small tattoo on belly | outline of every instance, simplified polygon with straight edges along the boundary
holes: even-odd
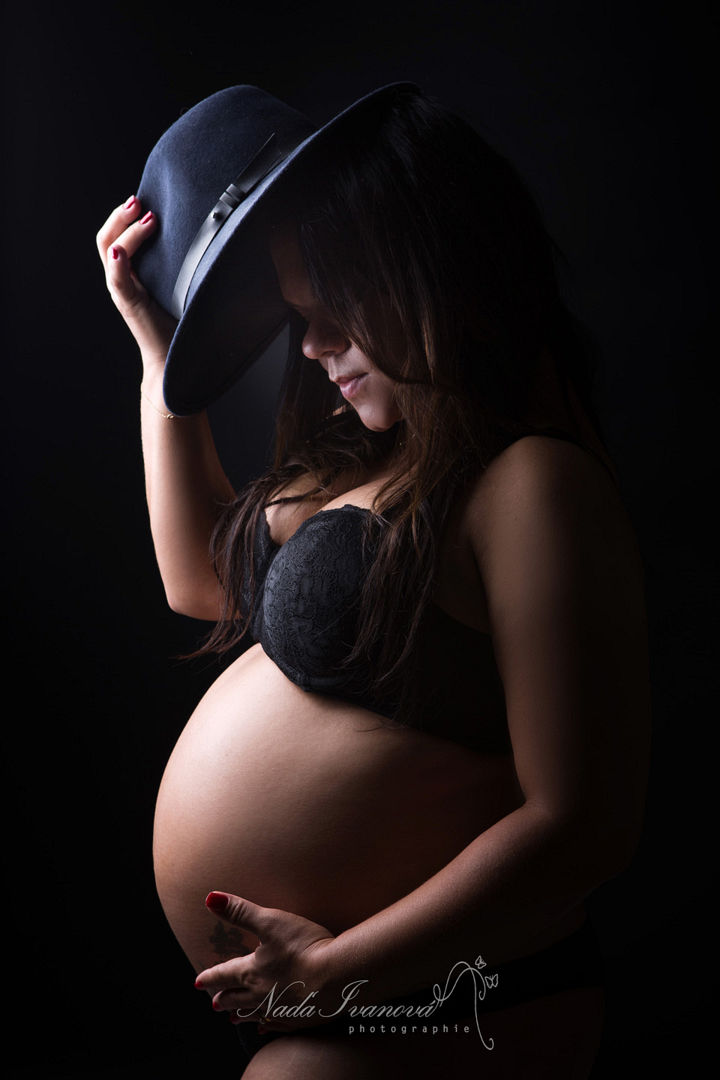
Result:
[[[244,944],[242,932],[234,928],[228,928],[222,922],[218,921],[210,938],[215,953],[222,956],[232,957],[242,955],[247,955],[252,951]]]

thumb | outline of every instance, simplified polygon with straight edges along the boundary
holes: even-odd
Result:
[[[232,894],[212,890],[207,896],[205,902],[207,908],[225,921],[251,931],[260,939],[261,931],[267,930],[267,920],[265,916],[265,909],[245,899]]]

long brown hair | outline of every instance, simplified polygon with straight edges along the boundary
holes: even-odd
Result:
[[[399,700],[398,716],[411,716],[412,659],[423,613],[433,593],[439,542],[449,511],[463,491],[503,447],[529,428],[525,419],[534,373],[543,349],[549,349],[561,371],[586,401],[584,353],[557,288],[552,246],[531,196],[511,165],[463,121],[417,90],[405,87],[386,110],[307,171],[305,183],[280,192],[267,211],[267,228],[295,226],[313,290],[349,339],[396,382],[401,419],[389,432],[369,432],[319,367],[301,354],[304,320],[292,314],[288,364],[277,423],[274,466],[247,486],[224,512],[213,538],[212,554],[225,597],[225,612],[203,650],[227,650],[245,634],[251,621],[252,549],[260,515],[289,481],[305,475],[314,479],[307,493],[291,498],[332,497],[334,483],[342,476],[358,476],[380,462],[392,462],[391,474],[376,499],[377,515],[368,515],[367,528],[380,538],[361,598],[358,637],[346,663],[370,665],[375,692]]]

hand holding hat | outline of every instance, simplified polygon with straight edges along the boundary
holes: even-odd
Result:
[[[177,326],[177,320],[168,314],[147,291],[133,271],[131,260],[143,242],[153,235],[157,227],[157,219],[151,210],[143,215],[141,202],[133,195],[125,204],[116,208],[98,232],[96,239],[100,257],[104,264],[108,289],[113,300],[136,340],[140,349],[146,374],[151,374],[155,369],[163,372],[169,348]]]

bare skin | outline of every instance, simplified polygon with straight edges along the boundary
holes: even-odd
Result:
[[[155,870],[159,894],[173,930],[198,972],[224,958],[209,938],[217,920],[203,905],[211,882],[222,882],[224,890],[254,898],[258,904],[299,913],[337,934],[351,927],[421,884],[483,830],[516,806],[519,798],[510,758],[477,756],[448,741],[381,724],[373,714],[328,698],[319,700],[293,685],[256,644],[213,684],[184,730],[169,761],[158,798],[155,826]],[[257,940],[249,933],[243,943],[253,949]]]
[[[329,1002],[349,980],[365,977],[375,1003],[430,985],[457,960],[482,953],[491,964],[533,951],[568,934],[582,919],[582,898],[628,863],[640,829],[646,764],[648,707],[642,579],[630,527],[611,481],[597,461],[573,444],[534,437],[522,439],[496,458],[456,510],[444,537],[436,602],[456,618],[491,633],[506,694],[513,755],[491,759],[434,737],[380,727],[373,713],[299,691],[256,646],[236,662],[204,697],[173,752],[159,795],[155,839],[157,885],[170,921],[217,1010],[252,1009],[275,983],[305,982]],[[162,416],[162,365],[172,327],[132,277],[129,259],[152,227],[135,203],[115,211],[97,237],[112,296],[139,343],[144,365],[143,433],[149,510],[158,560],[171,607],[208,619],[218,612],[218,589],[206,551],[217,505],[229,490],[204,415],[171,422]],[[245,1074],[249,1077],[349,1077],[463,1075],[479,1065],[488,1076],[585,1077],[599,1033],[599,999],[595,991],[574,991],[495,1014],[497,1031],[505,1031],[504,1052],[478,1061],[478,1044],[344,1039],[302,1031],[303,1021],[270,1023],[269,1030],[297,1031],[261,1049]],[[303,350],[336,380],[371,362],[343,337],[310,293],[295,255],[274,251],[285,297],[309,320]],[[376,431],[393,422],[391,389],[368,366],[352,407]],[[380,481],[370,476],[322,506],[300,504],[308,514],[346,503],[371,507]],[[297,506],[269,509],[269,525],[277,542],[286,542],[300,523]],[[549,367],[544,389],[541,418],[553,423],[563,410]],[[221,912],[203,909],[201,896],[213,888],[230,893]],[[220,964],[222,950],[236,951]]]

